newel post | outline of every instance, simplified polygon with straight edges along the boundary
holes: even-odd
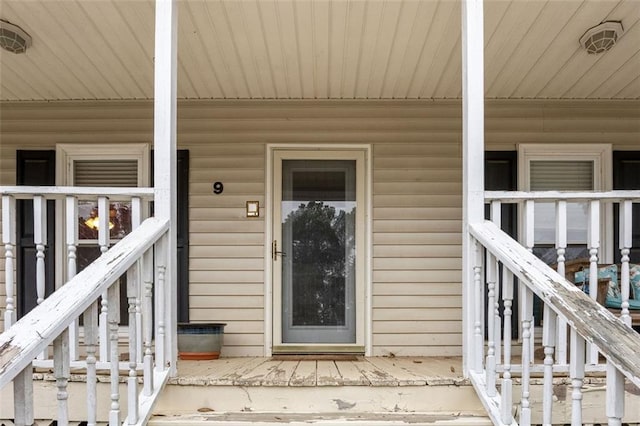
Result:
[[[462,73],[463,117],[463,260],[462,264],[463,296],[463,367],[466,376],[470,370],[478,370],[483,367],[472,362],[474,318],[475,314],[473,296],[473,277],[474,247],[469,232],[469,224],[484,221],[484,81],[483,0],[463,0],[462,5]]]
[[[154,148],[154,196],[156,217],[166,218],[170,219],[170,227],[167,242],[167,262],[165,276],[165,313],[164,321],[166,333],[166,361],[169,362],[172,374],[176,373],[175,367],[177,356],[177,337],[176,333],[177,307],[175,300],[177,300],[176,243],[176,192],[177,188],[176,159],[177,85],[177,21],[178,5],[176,0],[156,0],[155,51]],[[162,370],[167,366],[155,366]]]

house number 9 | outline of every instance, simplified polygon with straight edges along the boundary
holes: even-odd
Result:
[[[213,185],[213,192],[216,194],[222,194],[224,190],[224,186],[222,182],[215,182]]]

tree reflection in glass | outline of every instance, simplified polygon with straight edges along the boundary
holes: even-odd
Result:
[[[348,275],[352,271],[355,260],[355,244],[353,231],[355,224],[355,203],[348,212],[320,201],[311,201],[299,204],[297,209],[289,213],[284,222],[283,229],[290,230],[291,243],[290,248],[292,252],[287,262],[292,262],[291,268],[292,280],[295,284],[292,289],[293,303],[292,321],[294,325],[344,326],[346,322],[346,294],[345,287]]]

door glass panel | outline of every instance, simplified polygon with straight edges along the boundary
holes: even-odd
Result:
[[[349,160],[283,160],[282,216],[282,238],[284,255],[282,259],[283,319],[283,343],[355,343],[355,239],[356,187],[355,182],[356,162]]]

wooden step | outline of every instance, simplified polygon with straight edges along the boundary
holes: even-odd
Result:
[[[491,424],[470,382],[461,375],[461,358],[401,358],[307,359],[277,358],[224,359],[206,362],[180,362],[177,367],[181,375],[169,381],[155,407],[151,425],[185,425],[207,423],[230,425],[278,424],[297,425],[321,424],[342,425],[427,425],[441,424],[464,425]]]
[[[249,412],[268,413],[341,413],[346,415],[368,413],[431,413],[451,415],[485,416],[486,412],[471,385],[373,386],[276,387],[272,386],[183,386],[170,385],[165,387],[152,413],[166,416],[203,413],[245,413]]]
[[[368,413],[353,414],[333,413],[223,413],[199,413],[190,415],[155,416],[149,421],[148,426],[173,426],[177,425],[188,426],[198,426],[205,423],[210,425],[223,424],[227,426],[269,426],[286,424],[288,426],[306,426],[311,425],[360,426],[364,425],[379,426],[409,425],[414,426],[435,426],[439,425],[456,426],[478,426],[493,425],[488,417],[478,416],[460,416],[452,414],[448,415],[436,413]]]
[[[315,413],[337,413],[347,415],[367,413],[425,413],[450,416],[455,415],[484,416],[485,411],[469,381],[461,375],[461,358],[358,358],[354,360],[285,360],[269,358],[247,358],[225,359],[203,362],[178,362],[179,376],[170,380],[156,404],[153,414],[168,415],[187,415],[201,413]]]

